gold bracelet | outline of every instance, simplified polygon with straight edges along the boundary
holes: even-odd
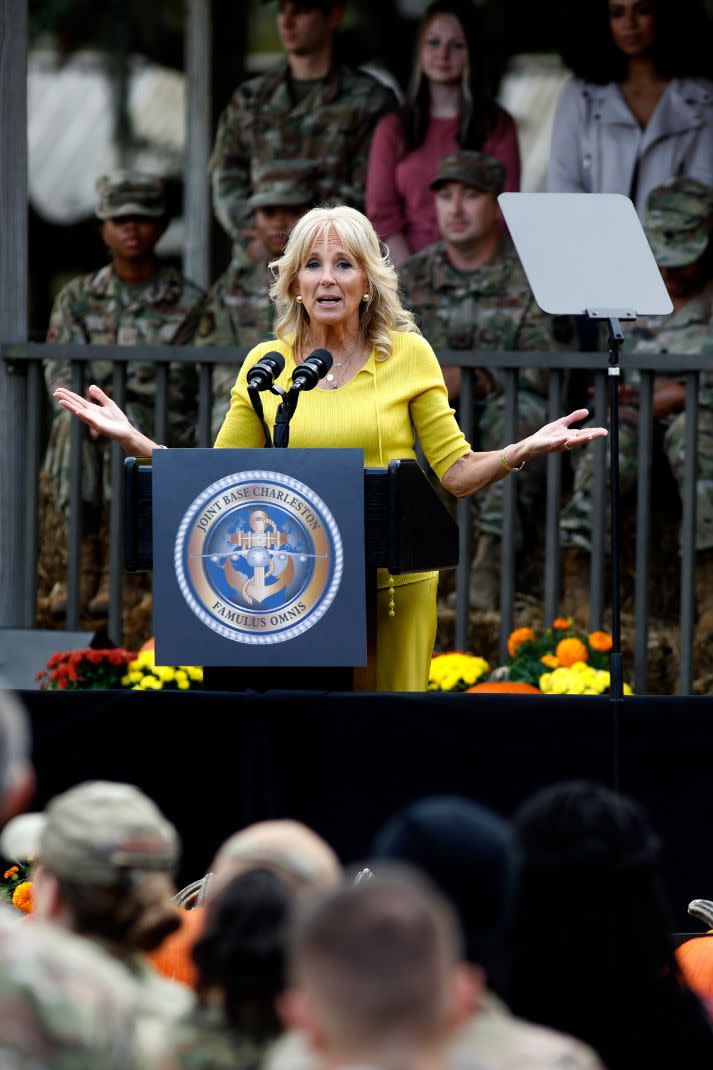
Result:
[[[511,466],[508,462],[505,455],[505,449],[502,449],[500,456],[500,461],[501,463],[508,473],[517,472],[521,471],[525,466],[525,461],[518,467]]]

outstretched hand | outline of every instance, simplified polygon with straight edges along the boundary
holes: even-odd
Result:
[[[606,437],[608,433],[605,428],[588,426],[583,428],[573,428],[571,425],[585,419],[589,414],[588,410],[583,408],[577,410],[550,423],[543,426],[526,440],[529,455],[534,457],[544,453],[565,451],[588,443],[599,438]]]
[[[64,387],[57,388],[53,394],[59,404],[87,424],[92,438],[96,439],[102,436],[118,441],[124,440],[134,430],[126,415],[102,389],[94,384],[89,387],[86,399]]]

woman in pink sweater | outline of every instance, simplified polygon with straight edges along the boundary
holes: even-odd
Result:
[[[483,91],[483,65],[476,54],[479,37],[473,24],[473,6],[460,0],[434,0],[423,15],[418,36],[414,68],[406,106],[384,117],[376,127],[371,145],[366,188],[366,211],[381,239],[387,243],[395,264],[440,238],[430,184],[435,175],[439,159],[461,148],[481,150],[500,159],[507,168],[505,190],[518,191],[520,182],[520,162],[516,127],[512,116]]]

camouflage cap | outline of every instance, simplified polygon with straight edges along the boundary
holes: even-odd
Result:
[[[430,183],[430,189],[437,190],[444,182],[457,181],[483,192],[498,195],[503,191],[506,169],[503,163],[494,157],[477,151],[461,151],[441,158],[436,176]]]
[[[175,828],[162,814],[150,798],[131,784],[89,780],[54,798],[45,809],[45,822],[39,840],[39,863],[58,876],[98,884],[113,884],[122,871],[130,870],[170,872],[176,864],[179,853],[179,840]]]
[[[706,249],[713,227],[713,188],[695,179],[683,177],[670,180],[652,190],[647,197],[644,214],[644,229],[658,265],[662,267],[675,267],[684,266],[698,259]]]
[[[305,160],[276,160],[263,167],[256,167],[253,174],[253,193],[248,202],[251,208],[265,207],[313,205],[317,196],[319,177],[317,167],[313,161]]]
[[[166,214],[165,190],[165,182],[158,176],[126,171],[119,171],[100,176],[97,180],[95,186],[98,197],[96,215],[100,219],[104,220],[133,215],[160,218]]]

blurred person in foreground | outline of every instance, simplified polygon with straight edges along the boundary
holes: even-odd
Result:
[[[122,970],[107,954],[71,933],[39,921],[29,922],[12,908],[0,905],[0,1064],[3,1068],[30,1067],[46,1070],[137,1070],[152,1065],[146,1045],[139,1037],[136,988]],[[4,823],[24,807],[34,789],[34,775],[30,760],[29,728],[25,711],[14,694],[0,683],[0,823]]]
[[[713,1066],[713,1034],[700,1001],[686,985],[674,954],[670,908],[663,890],[660,867],[661,843],[639,803],[594,782],[564,781],[537,791],[516,813],[514,823],[524,860],[520,895],[513,930],[513,951],[509,995],[514,1010],[533,1021],[572,1032],[593,1046],[610,1070],[629,1070],[637,1066],[649,1070],[700,1070]]]
[[[194,1003],[190,990],[159,975],[149,964],[144,953],[157,947],[166,935],[180,927],[179,910],[172,900],[175,891],[172,876],[180,850],[176,830],[148,797],[133,785],[106,781],[87,781],[57,796],[47,805],[37,853],[39,868],[34,881],[34,916],[73,932],[104,948],[134,982],[145,1013],[158,1019],[171,1019],[186,1013]]]
[[[506,984],[509,928],[518,892],[519,855],[510,824],[492,811],[462,796],[435,796],[416,801],[394,814],[378,831],[373,844],[370,864],[378,875],[382,863],[405,862],[426,874],[456,909],[464,934],[466,959],[484,982],[477,1008],[451,1045],[449,1065],[460,1070],[475,1065],[492,1070],[507,1070],[518,1067],[602,1070],[602,1065],[593,1051],[574,1037],[543,1028],[514,1016],[498,994]]]
[[[313,1055],[323,1067],[377,1067],[381,1070],[444,1070],[448,1038],[470,1012],[479,990],[478,980],[461,961],[461,939],[457,920],[447,902],[414,872],[385,869],[383,873],[359,883],[345,884],[307,902],[297,914],[291,933],[288,960],[288,988],[280,1003],[284,1018],[303,1034]]]
[[[180,911],[181,928],[169,935],[149,957],[156,969],[169,978],[179,978],[193,987],[198,986],[198,976],[192,956],[193,948],[203,932],[208,905],[232,879],[258,869],[267,871],[284,882],[290,893],[301,897],[315,891],[333,886],[341,879],[342,869],[336,854],[326,841],[306,825],[291,819],[277,819],[253,823],[233,834],[220,846],[197,893],[194,907]]]
[[[172,1065],[189,1070],[250,1070],[258,1065],[269,1046],[283,1030],[277,1012],[277,1001],[286,986],[284,965],[289,916],[294,895],[285,882],[268,869],[258,867],[233,878],[206,904],[204,929],[192,950],[197,972],[198,1003],[193,1011],[167,1028],[169,1058]]]

